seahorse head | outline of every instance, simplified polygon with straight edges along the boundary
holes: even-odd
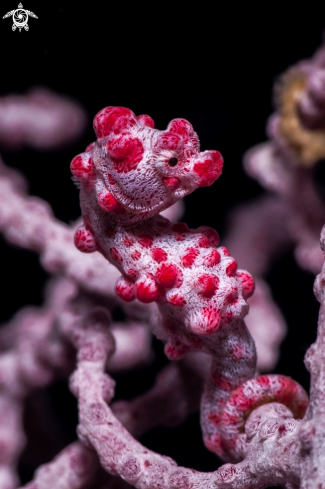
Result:
[[[198,137],[190,123],[183,119],[172,120],[165,131],[154,129],[154,121],[147,115],[136,116],[131,110],[121,107],[107,107],[99,112],[94,118],[94,128],[97,136],[97,140],[92,150],[92,154],[96,175],[96,191],[98,195],[108,195],[127,211],[136,214],[152,215],[158,213],[167,208],[179,199],[190,193],[198,187],[210,185],[221,175],[223,161],[219,151],[210,151],[200,152]]]

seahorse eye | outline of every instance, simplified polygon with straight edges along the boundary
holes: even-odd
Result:
[[[178,162],[178,158],[174,157],[172,158],[170,158],[168,162],[169,165],[173,167],[175,167],[176,166]]]

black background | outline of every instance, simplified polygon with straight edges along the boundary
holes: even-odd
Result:
[[[167,2],[126,2],[92,1],[87,3],[25,0],[23,6],[37,15],[38,19],[29,18],[29,32],[12,32],[12,19],[0,19],[0,93],[21,92],[36,84],[45,85],[61,93],[71,95],[85,106],[89,115],[89,124],[84,137],[67,150],[39,153],[29,150],[14,152],[2,151],[5,162],[20,169],[29,177],[31,193],[50,202],[58,219],[70,222],[79,216],[78,194],[70,179],[69,163],[73,156],[83,150],[94,138],[90,121],[97,111],[110,104],[130,107],[136,114],[147,113],[154,118],[157,129],[164,129],[171,118],[182,117],[190,120],[200,137],[202,149],[219,149],[225,160],[223,176],[213,186],[199,190],[186,198],[186,222],[192,227],[209,224],[224,235],[227,211],[238,202],[252,199],[263,192],[257,183],[245,176],[241,167],[242,154],[249,148],[265,139],[265,123],[273,108],[272,86],[277,76],[293,63],[310,56],[320,44],[325,23],[325,4],[320,1],[280,2],[261,2],[257,8],[255,2],[205,2],[189,3]],[[308,389],[309,377],[303,365],[304,352],[315,337],[318,306],[312,292],[313,276],[300,270],[289,253],[275,265],[268,277],[274,296],[288,321],[289,333],[283,344],[281,359],[275,371],[294,377]],[[1,241],[1,321],[7,321],[23,304],[42,304],[42,289],[46,275],[38,265],[38,257],[28,252],[10,248]],[[205,450],[200,439],[197,417],[193,417],[176,431],[157,430],[143,440],[151,448],[174,457],[178,463],[202,470],[216,470],[216,458]],[[67,443],[74,437],[75,407],[66,387],[56,384],[46,393],[38,393],[39,402],[48,403],[59,413],[58,430],[65,430]],[[136,372],[119,380],[118,396],[131,397],[152,383],[157,370],[164,362],[160,346],[156,342],[157,359],[151,370]],[[0,17],[17,6],[18,0],[1,0]],[[31,477],[33,467],[23,463],[21,468],[24,481]],[[49,455],[42,452],[39,456],[43,463]]]

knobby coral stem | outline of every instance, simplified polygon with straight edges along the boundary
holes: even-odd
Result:
[[[116,418],[107,403],[114,396],[114,382],[103,370],[108,357],[114,350],[113,340],[109,332],[109,318],[101,311],[96,310],[85,318],[73,323],[67,334],[74,343],[78,351],[78,359],[77,368],[70,381],[71,389],[78,398],[80,417],[78,431],[81,440],[86,446],[95,448],[104,469],[114,475],[118,474],[128,482],[138,488],[158,487],[162,489],[180,489],[198,487],[206,487],[242,489],[257,489],[266,488],[269,484],[298,483],[299,479],[299,449],[298,430],[300,421],[294,420],[291,411],[278,403],[263,406],[252,413],[247,424],[248,445],[245,460],[238,464],[226,464],[215,472],[209,473],[201,473],[197,471],[180,467],[171,459],[157,454],[147,449],[134,439]]]
[[[37,471],[32,482],[20,488],[21,489],[83,489],[93,478],[99,464],[97,455],[94,451],[87,448],[80,442],[75,442],[67,447],[51,462],[40,467]]]
[[[118,276],[114,268],[103,259],[100,254],[82,255],[76,250],[73,244],[74,227],[70,227],[54,218],[50,206],[43,200],[28,195],[26,191],[27,183],[22,175],[18,172],[8,168],[0,161],[0,197],[1,201],[0,214],[0,231],[11,244],[40,253],[42,266],[51,274],[62,274],[72,279],[91,292],[114,295],[114,286]]]
[[[301,463],[302,479],[302,489],[317,487],[321,488],[324,483],[325,477],[325,471],[324,456],[325,452],[324,435],[325,430],[324,423],[325,388],[325,314],[325,262],[321,272],[316,278],[314,286],[314,292],[321,304],[319,315],[317,335],[317,340],[308,350],[305,357],[305,364],[311,376],[310,404],[306,413],[300,432],[300,438],[303,454]],[[325,246],[325,227],[323,227],[321,235],[321,247],[324,252]]]

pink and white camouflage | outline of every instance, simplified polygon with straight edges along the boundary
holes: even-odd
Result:
[[[71,171],[80,184],[80,198],[84,225],[76,231],[75,244],[83,252],[99,251],[123,273],[116,285],[116,292],[125,301],[157,302],[160,314],[159,322],[155,331],[158,337],[165,341],[165,352],[170,359],[177,360],[189,352],[202,351],[212,356],[211,373],[207,380],[201,407],[201,422],[205,445],[226,460],[240,460],[244,454],[241,431],[243,427],[242,421],[254,407],[265,403],[266,399],[286,401],[298,417],[302,417],[307,406],[307,395],[293,380],[274,376],[249,380],[254,387],[242,388],[239,394],[238,388],[255,374],[256,366],[255,346],[243,320],[248,312],[247,298],[253,294],[254,282],[248,271],[237,270],[237,264],[225,247],[217,247],[219,240],[217,232],[207,226],[192,231],[183,223],[172,224],[158,214],[179,199],[201,186],[211,185],[220,175],[223,161],[218,151],[199,152],[199,140],[190,123],[182,119],[173,120],[165,131],[154,130],[152,119],[147,116],[136,117],[131,110],[120,107],[107,107],[98,113],[93,121],[98,140],[71,162]],[[259,393],[248,395],[251,389]],[[287,392],[282,398],[281,391]]]

